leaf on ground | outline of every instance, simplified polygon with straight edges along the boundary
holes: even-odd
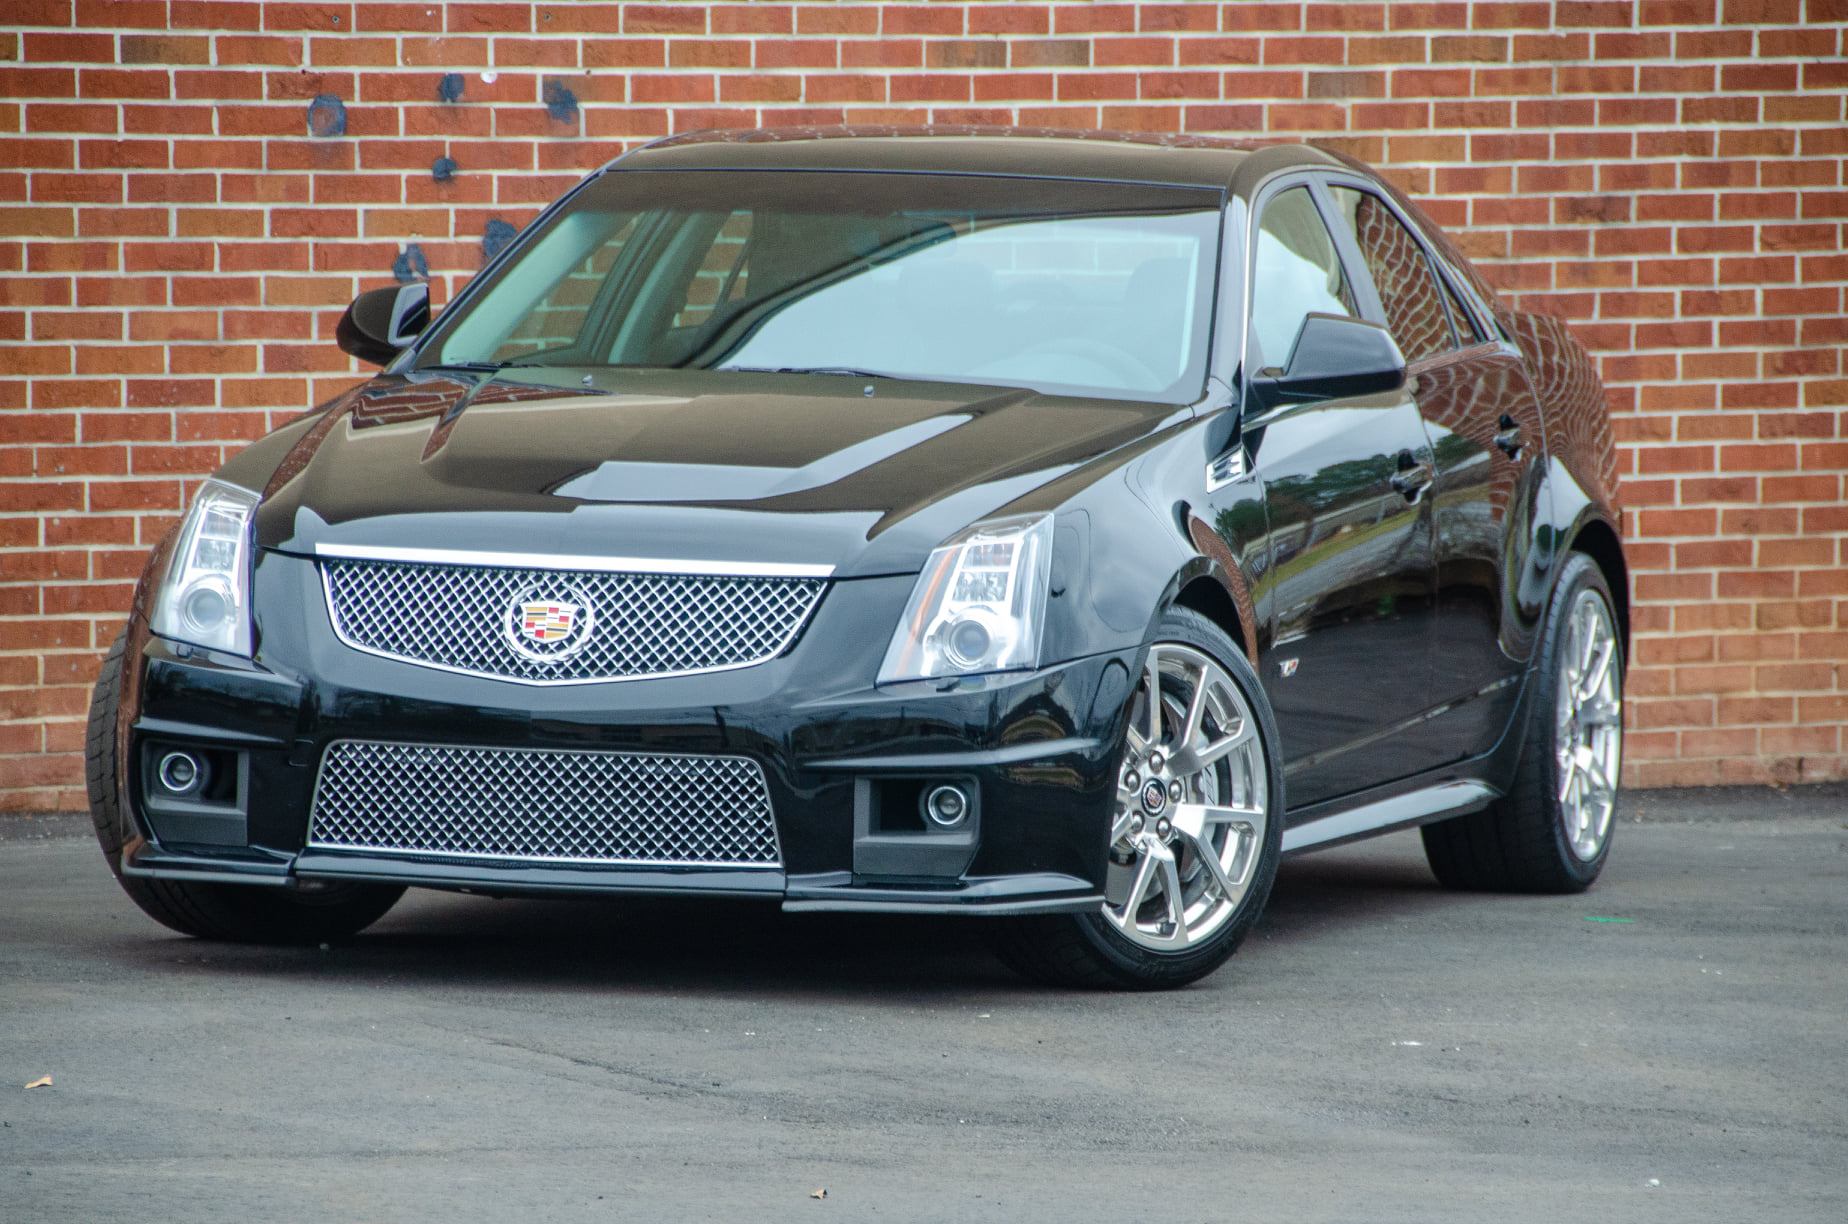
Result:
[[[824,1186],[816,1189],[810,1192],[809,1197],[820,1200],[828,1198],[828,1189]]]
[[[27,1090],[53,1086],[53,1077],[49,1074],[41,1077],[25,1085]]]

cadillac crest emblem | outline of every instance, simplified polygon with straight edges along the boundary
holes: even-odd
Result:
[[[505,636],[511,647],[523,657],[536,662],[556,662],[576,653],[588,640],[593,616],[591,607],[577,591],[544,592],[535,587],[517,592],[509,604],[504,619]]]

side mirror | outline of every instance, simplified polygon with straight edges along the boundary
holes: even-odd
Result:
[[[1407,363],[1389,332],[1378,324],[1346,316],[1321,313],[1307,314],[1286,367],[1279,375],[1274,370],[1253,380],[1254,389],[1269,404],[1339,398],[1391,391],[1405,384]]]
[[[389,363],[428,326],[431,317],[428,284],[420,281],[398,286],[389,286],[361,293],[350,305],[337,326],[336,343],[340,349],[362,360],[381,365]]]

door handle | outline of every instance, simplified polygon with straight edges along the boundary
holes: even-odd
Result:
[[[1522,451],[1524,444],[1520,427],[1509,415],[1503,413],[1498,423],[1498,432],[1493,435],[1493,442],[1511,459],[1517,459]]]
[[[1397,457],[1398,470],[1390,477],[1390,485],[1409,502],[1416,503],[1423,492],[1434,480],[1434,470],[1431,464],[1419,461],[1410,450],[1402,450]]]

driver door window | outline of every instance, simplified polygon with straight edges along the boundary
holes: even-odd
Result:
[[[1416,239],[1378,196],[1339,184],[1330,191],[1352,231],[1384,308],[1387,326],[1409,364],[1449,351],[1455,344],[1446,309],[1431,267]]]
[[[1314,312],[1355,317],[1358,313],[1332,237],[1307,187],[1291,187],[1274,196],[1265,206],[1258,230],[1252,275],[1252,298],[1249,359],[1254,370],[1286,368],[1306,316]]]

